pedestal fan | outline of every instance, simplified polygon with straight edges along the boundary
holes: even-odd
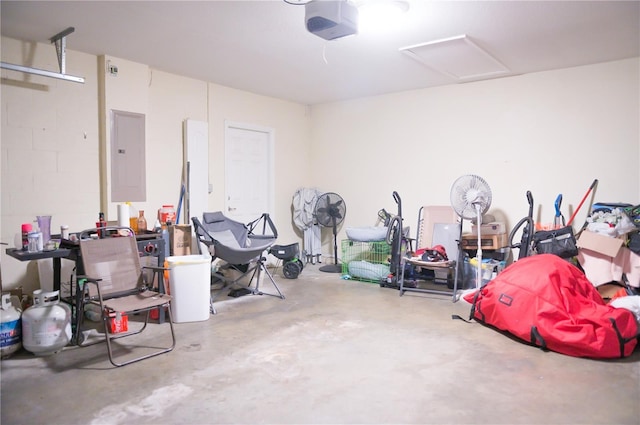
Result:
[[[340,195],[332,192],[328,192],[319,196],[314,211],[315,218],[318,224],[323,227],[330,227],[333,229],[334,247],[334,264],[320,267],[319,270],[324,272],[339,273],[343,272],[338,260],[337,241],[337,226],[342,223],[346,214],[346,204]]]
[[[471,220],[475,218],[477,225],[477,253],[476,255],[478,263],[476,278],[476,288],[482,287],[482,248],[481,233],[482,215],[487,212],[491,204],[492,196],[490,188],[486,181],[482,178],[476,175],[465,175],[458,178],[453,184],[451,188],[450,197],[452,207],[459,216],[463,219]]]

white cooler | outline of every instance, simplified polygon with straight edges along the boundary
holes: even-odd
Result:
[[[170,256],[166,258],[169,269],[169,283],[170,293],[172,297],[171,304],[172,319],[174,323],[202,321],[208,320],[210,315],[210,290],[211,268],[211,257],[204,255],[187,255],[185,256]]]

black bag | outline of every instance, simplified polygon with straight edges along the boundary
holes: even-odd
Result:
[[[577,255],[578,251],[572,226],[566,226],[559,229],[544,231],[537,231],[533,236],[533,247],[537,254],[541,254],[545,253],[554,254],[562,258],[570,258]]]
[[[628,248],[633,252],[640,255],[640,231],[634,231],[629,234],[628,239]]]

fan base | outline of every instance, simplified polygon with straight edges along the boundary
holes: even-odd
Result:
[[[341,273],[342,271],[342,266],[339,264],[335,264],[331,265],[325,265],[320,267],[319,270],[323,272],[334,273]]]

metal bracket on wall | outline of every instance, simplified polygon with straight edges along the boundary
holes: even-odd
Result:
[[[60,73],[36,68],[13,64],[2,62],[0,64],[0,68],[21,72],[70,81],[80,83],[84,83],[84,78],[66,74],[65,70],[66,54],[66,36],[74,32],[76,28],[70,27],[50,38],[50,42],[55,44],[60,71]]]

